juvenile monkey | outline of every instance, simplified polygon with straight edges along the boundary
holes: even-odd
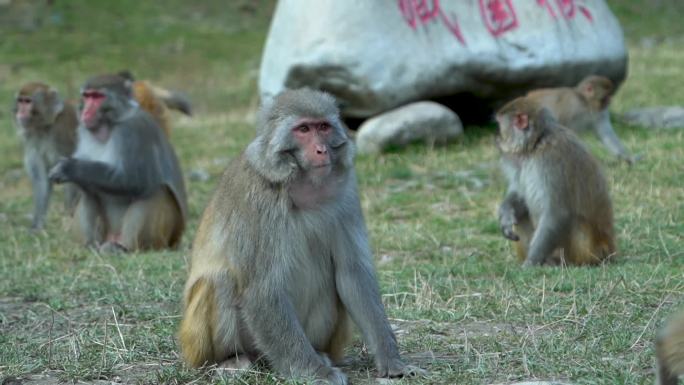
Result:
[[[50,178],[57,183],[70,182],[77,184],[82,193],[76,212],[80,231],[86,244],[99,247],[103,251],[154,249],[177,246],[184,229],[187,208],[185,188],[180,167],[173,149],[156,121],[133,101],[130,84],[117,75],[103,75],[90,78],[82,89],[78,145],[74,156],[60,161],[50,170]]]
[[[585,78],[574,88],[566,87],[533,90],[527,94],[528,98],[547,108],[551,114],[560,124],[577,132],[588,130],[593,130],[612,154],[629,163],[633,163],[635,159],[624,146],[616,134],[611,123],[608,108],[611,98],[614,93],[614,86],[611,80],[605,77],[593,75]]]
[[[74,152],[76,140],[76,129],[78,122],[75,108],[68,103],[64,102],[56,90],[43,83],[33,82],[24,85],[16,95],[13,110],[14,119],[24,145],[24,164],[31,181],[34,205],[31,229],[38,230],[43,228],[48,208],[52,187],[48,177],[48,170],[57,163],[58,159],[69,156]],[[70,184],[65,186],[66,202],[67,209],[73,209],[77,198],[77,194],[74,186]]]
[[[343,350],[348,341],[352,321],[360,328],[366,342],[374,353],[378,377],[395,377],[420,373],[420,369],[405,365],[401,360],[396,340],[384,311],[375,274],[364,221],[359,201],[353,163],[354,149],[341,121],[338,109],[331,95],[307,89],[285,91],[261,109],[257,135],[242,154],[229,165],[201,220],[193,247],[191,266],[184,297],[184,313],[179,332],[180,343],[184,360],[192,367],[221,362],[228,367],[243,367],[258,357],[265,357],[272,368],[283,376],[318,380],[335,385],[347,384],[346,376],[332,364],[343,358]]]
[[[191,103],[186,96],[178,92],[170,91],[154,85],[147,81],[141,80],[136,80],[130,70],[119,71],[119,76],[125,81],[131,82],[133,98],[139,103],[141,108],[151,114],[158,122],[169,138],[171,131],[168,115],[168,109],[174,109],[188,116],[192,115]]]
[[[580,265],[599,263],[615,253],[612,206],[607,184],[597,163],[574,134],[556,122],[547,109],[543,107],[534,99],[523,97],[508,103],[498,111],[496,116],[500,129],[499,147],[501,152],[502,169],[508,180],[508,190],[499,210],[499,221],[504,237],[516,242],[517,254],[526,266],[560,263]]]
[[[656,372],[657,378],[656,385],[677,385],[679,376],[684,374],[684,312],[680,312],[670,319],[666,326],[659,331],[655,344],[656,352],[656,361],[657,365]]]

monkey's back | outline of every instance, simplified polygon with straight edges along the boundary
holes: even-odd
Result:
[[[53,134],[55,139],[57,152],[58,152],[60,156],[67,157],[72,155],[75,150],[77,142],[77,135],[78,117],[75,107],[69,103],[65,102],[62,112],[55,118],[54,130]]]
[[[526,178],[525,172],[532,172],[538,174],[528,177],[532,180],[545,180],[545,185],[533,190],[534,196],[527,193],[525,199],[548,199],[546,204],[564,208],[571,215],[569,233],[563,248],[563,257],[572,263],[579,265],[600,263],[605,258],[615,253],[615,249],[612,205],[607,182],[601,171],[598,163],[576,136],[567,128],[557,125],[540,143],[540,158],[529,164],[542,165],[542,168],[528,169],[523,165],[520,178]],[[540,213],[531,212],[534,226],[538,225]],[[548,193],[551,196],[541,196]]]
[[[575,131],[581,131],[590,128],[592,123],[595,119],[594,115],[585,113],[585,111],[589,110],[587,102],[574,88],[566,87],[552,88],[535,90],[528,93],[527,96],[536,99],[540,105],[548,109],[556,120],[563,126]]]

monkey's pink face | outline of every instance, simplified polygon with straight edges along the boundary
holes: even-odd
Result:
[[[16,100],[16,113],[15,117],[18,123],[22,126],[26,126],[31,116],[33,109],[33,101],[31,97],[25,96],[18,96]]]
[[[305,119],[297,122],[293,127],[292,134],[301,151],[306,164],[299,165],[308,171],[313,172],[315,176],[320,177],[325,176],[330,173],[332,167],[331,148],[329,144],[333,132],[333,128],[328,121],[324,120]]]
[[[81,114],[81,120],[88,129],[93,129],[97,124],[97,114],[102,104],[106,98],[106,96],[102,91],[91,89],[87,89],[82,92],[83,104],[83,108]]]

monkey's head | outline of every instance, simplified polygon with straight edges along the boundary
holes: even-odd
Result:
[[[578,86],[579,92],[584,96],[594,109],[598,110],[602,110],[608,107],[611,98],[614,92],[614,85],[611,80],[602,76],[592,75],[583,79]]]
[[[107,127],[135,105],[132,96],[132,81],[119,75],[100,75],[91,78],[83,85],[81,92],[80,119],[83,125],[94,134],[96,138],[102,141],[106,140],[109,134]]]
[[[43,83],[33,82],[25,85],[20,89],[16,96],[13,110],[16,122],[23,136],[33,131],[48,129],[54,122],[56,117],[62,111],[64,107],[63,103],[56,90]]]
[[[526,97],[519,97],[503,106],[496,114],[496,119],[498,123],[500,136],[498,139],[498,145],[502,152],[514,154],[522,154],[527,153],[533,150],[545,132],[555,121],[550,112],[537,103]]]
[[[279,94],[261,108],[257,130],[257,136],[246,149],[246,156],[249,162],[259,174],[271,182],[278,183],[288,183],[299,177],[308,177],[312,182],[323,181],[332,173],[341,173],[352,167],[353,163],[354,150],[347,134],[334,98],[328,93],[306,89],[286,90]]]

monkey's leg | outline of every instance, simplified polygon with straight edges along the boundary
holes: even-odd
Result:
[[[532,221],[527,215],[519,219],[517,224],[513,227],[513,231],[518,235],[519,240],[515,243],[516,253],[520,262],[524,262],[527,258],[528,253],[531,240],[534,233],[534,227]]]
[[[608,109],[607,108],[601,111],[596,126],[595,131],[606,148],[608,148],[611,153],[620,159],[632,164],[636,159],[630,155],[629,151],[624,146],[618,137],[613,128],[611,123]]]
[[[193,367],[198,367],[208,363],[216,363],[216,358],[214,352],[214,348],[212,332],[216,323],[216,307],[214,287],[210,281],[205,279],[198,279],[188,292],[186,296],[184,313],[179,332],[179,339],[182,353],[187,363]]]
[[[239,316],[239,311],[233,302],[234,295],[229,284],[230,280],[227,272],[215,271],[209,277],[201,277],[195,281],[185,295],[183,318],[180,326],[179,337],[182,354],[188,364],[193,367],[198,367],[202,365],[218,363],[220,367],[229,370],[246,369],[258,357],[253,342]]]
[[[31,228],[34,230],[39,230],[43,228],[49,205],[49,200],[52,190],[52,185],[49,180],[47,166],[43,160],[37,155],[27,155],[25,162],[32,186],[34,206],[32,224]]]
[[[352,330],[352,324],[349,315],[341,302],[338,302],[338,315],[332,336],[328,347],[325,351],[329,356],[333,364],[336,364],[342,362],[344,358],[344,350],[351,338]]]
[[[161,249],[171,246],[178,224],[182,222],[182,216],[173,196],[167,188],[163,188],[149,198],[136,201],[131,204],[124,215],[119,243],[128,250],[147,249]]]
[[[558,214],[554,217],[546,213],[542,215],[533,235],[530,245],[527,257],[523,265],[525,267],[534,266],[542,264],[547,258],[552,256],[555,249],[563,244],[563,239],[568,238],[572,235],[568,233],[572,230],[570,226],[571,222],[569,216]]]
[[[285,290],[276,287],[271,274],[267,271],[258,271],[260,276],[250,284],[241,297],[241,312],[244,324],[255,341],[257,347],[266,357],[273,368],[283,376],[298,378],[311,378],[329,381],[330,385],[347,385],[346,376],[337,368],[329,366],[322,356],[318,354],[307,337],[302,326],[297,318],[295,310]]]
[[[65,183],[64,186],[64,207],[68,214],[71,215],[74,213],[80,197],[80,191],[76,185],[71,183]]]
[[[75,217],[78,223],[77,232],[82,241],[88,246],[96,246],[102,242],[104,234],[107,230],[103,221],[97,219],[102,219],[102,209],[96,198],[90,194],[81,191],[81,197],[78,202],[75,212]]]

